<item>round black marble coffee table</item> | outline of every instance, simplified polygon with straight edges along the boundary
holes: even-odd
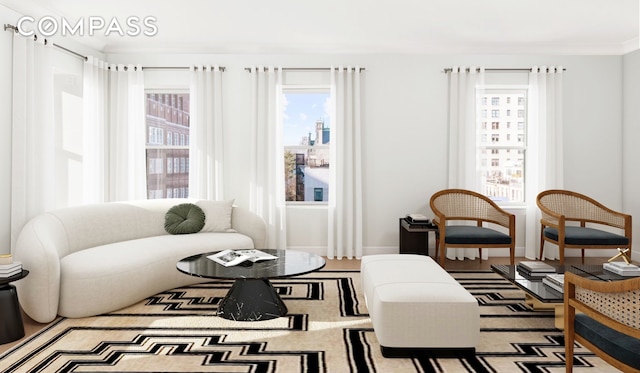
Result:
[[[177,262],[177,269],[182,272],[194,276],[215,279],[234,279],[234,283],[218,307],[218,316],[231,320],[242,321],[255,321],[272,319],[286,315],[287,308],[269,280],[300,275],[318,270],[324,267],[326,263],[322,257],[311,253],[289,250],[260,249],[262,251],[277,257],[277,259],[261,261],[256,263],[246,262],[235,266],[225,267],[206,257],[216,252],[203,253],[185,258]]]

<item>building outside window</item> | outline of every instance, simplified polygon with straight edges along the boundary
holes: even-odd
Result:
[[[285,171],[285,202],[290,203],[327,203],[329,194],[330,163],[330,117],[328,113],[328,108],[330,93],[328,88],[321,87],[315,88],[283,87],[284,102],[283,123],[283,135]]]
[[[188,172],[189,150],[188,142],[190,125],[189,102],[189,94],[176,92],[146,93],[146,124],[148,141],[146,145],[147,167],[147,195],[149,199],[160,198],[175,198],[188,197],[188,184],[189,176]],[[166,169],[162,166],[166,164]]]
[[[477,126],[479,135],[477,151],[478,166],[480,178],[479,183],[481,193],[497,201],[519,203],[524,202],[526,139],[526,89],[501,89],[485,88],[479,103],[485,103],[482,110],[490,110],[492,115],[492,125],[490,130],[483,126],[481,118],[477,118]],[[507,125],[510,119],[506,113],[518,112],[519,121],[516,126]],[[491,136],[491,143],[486,143],[487,136]],[[487,107],[487,102],[491,102],[491,106]]]

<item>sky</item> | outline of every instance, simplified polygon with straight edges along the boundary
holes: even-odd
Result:
[[[299,145],[302,138],[308,136],[312,131],[312,139],[315,139],[315,124],[317,120],[324,119],[325,127],[330,127],[329,104],[330,94],[328,93],[285,93],[284,95],[283,136],[284,145]]]

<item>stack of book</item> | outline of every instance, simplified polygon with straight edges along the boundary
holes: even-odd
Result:
[[[13,263],[9,264],[0,264],[0,278],[7,278],[21,273],[22,271],[22,266],[21,262],[15,261]]]
[[[565,292],[564,291],[564,274],[559,274],[553,273],[555,274],[546,274],[544,278],[542,280],[543,284],[561,293]]]
[[[640,268],[636,265],[632,264],[628,264],[625,262],[608,262],[603,264],[603,269],[614,273],[621,276],[640,276]]]
[[[431,219],[427,218],[425,215],[421,214],[410,214],[406,216],[406,218],[407,222],[411,224],[420,225],[430,225],[431,223]]]
[[[541,278],[545,277],[549,273],[555,273],[556,269],[552,266],[541,261],[523,261],[517,264],[517,268],[518,272],[528,277]]]

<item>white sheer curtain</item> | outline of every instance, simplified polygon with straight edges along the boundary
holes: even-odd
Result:
[[[107,138],[107,118],[109,79],[109,71],[106,63],[89,55],[85,62],[83,75],[83,203],[101,203],[106,201],[106,176],[105,172],[106,162],[106,155],[105,151]]]
[[[12,143],[11,208],[11,242],[12,248],[19,233],[26,221],[38,214],[56,207],[55,173],[55,149],[54,136],[55,132],[53,110],[53,69],[51,59],[51,43],[45,46],[42,40],[35,41],[31,38],[15,33],[13,40],[13,74],[12,119]]]
[[[190,74],[190,97],[191,111],[189,157],[190,161],[189,174],[189,196],[195,198],[218,200],[223,199],[223,144],[221,84],[221,72],[219,66],[206,66],[192,67]]]
[[[280,116],[282,112],[282,69],[271,67],[252,67],[250,71],[251,87],[251,121],[253,130],[251,140],[252,162],[250,171],[252,178],[250,189],[250,209],[264,219],[267,225],[267,248],[287,249],[286,230],[286,221],[283,142]]]
[[[146,184],[146,156],[144,76],[140,65],[111,65],[90,56],[85,63],[83,103],[84,112],[83,135],[83,200],[88,203],[142,199],[147,199]]]
[[[331,89],[335,116],[335,120],[330,130],[331,152],[331,174],[329,190],[328,221],[328,243],[327,258],[335,258],[361,258],[363,253],[362,234],[362,161],[360,95],[360,67],[331,68]]]
[[[478,134],[476,102],[481,94],[484,86],[484,67],[454,67],[448,72],[449,82],[449,163],[448,188],[457,188],[477,191],[479,187],[476,163]],[[454,248],[447,251],[447,258],[463,260],[465,258],[475,259],[479,249]],[[487,259],[490,250],[483,250],[483,259]]]
[[[109,75],[110,82],[109,101],[109,126],[108,130],[109,140],[108,160],[109,190],[109,201],[116,201],[142,199],[147,199],[146,184],[146,155],[145,151],[146,137],[144,103],[144,78],[141,65],[111,65]]]
[[[529,77],[528,144],[526,160],[527,179],[526,192],[527,207],[526,214],[526,244],[525,257],[534,258],[539,255],[540,239],[540,216],[539,209],[536,204],[536,197],[539,192],[548,189],[563,188],[563,138],[562,107],[563,67],[548,67],[532,67]],[[545,257],[551,259],[558,259],[558,248],[547,244],[544,251]]]

